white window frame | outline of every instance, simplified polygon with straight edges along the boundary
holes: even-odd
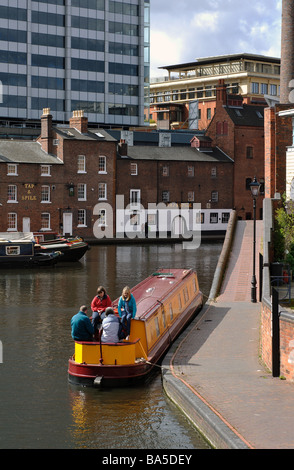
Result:
[[[139,189],[130,189],[130,204],[132,208],[137,207],[140,205],[141,201],[141,190]]]
[[[87,199],[87,189],[86,187],[87,185],[83,183],[78,183],[77,185],[77,189],[78,201],[86,201]]]
[[[51,218],[50,213],[46,212],[42,212],[44,213],[41,213],[41,227],[40,231],[47,231],[51,230]],[[44,224],[44,223],[47,219],[47,224]]]
[[[131,162],[130,165],[130,173],[133,177],[134,176],[138,175],[138,167],[137,163]]]
[[[106,161],[106,156],[101,155],[99,156],[98,169],[98,173],[101,174],[107,174]]]
[[[41,176],[51,176],[51,166],[49,165],[41,165]]]
[[[77,166],[77,173],[86,173],[86,159],[85,155],[78,155]]]
[[[106,226],[106,221],[107,223],[106,216],[106,210],[104,209],[99,209],[98,214],[98,226]]]
[[[106,200],[107,198],[107,184],[103,182],[102,182],[98,184],[98,200]]]
[[[17,214],[13,212],[9,212],[7,215],[7,231],[17,231]],[[10,222],[14,222],[13,226],[8,226],[12,223]]]
[[[86,227],[86,209],[78,209],[78,227]]]
[[[13,185],[8,185],[7,199],[7,203],[17,203],[17,186],[12,184]],[[11,196],[11,198],[8,197]]]
[[[50,186],[48,185],[42,185],[41,188],[41,203],[51,203],[50,194]]]
[[[7,165],[7,175],[10,176],[10,175],[13,176],[18,176],[18,166],[17,164],[9,163]]]

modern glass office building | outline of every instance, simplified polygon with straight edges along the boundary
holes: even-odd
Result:
[[[54,121],[67,123],[74,110],[84,110],[89,122],[105,125],[136,126],[144,124],[144,109],[149,83],[149,52],[150,4],[148,0],[0,0],[0,121],[6,125],[16,120],[39,121],[43,108],[50,108]]]

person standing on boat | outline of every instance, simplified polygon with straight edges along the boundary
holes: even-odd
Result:
[[[105,311],[105,317],[102,322],[102,329],[101,342],[112,342],[117,343],[120,339],[119,335],[120,329],[120,322],[119,318],[115,315],[114,311],[111,307],[107,307]]]
[[[119,300],[118,305],[118,312],[122,322],[124,325],[126,322],[126,328],[127,330],[126,337],[127,340],[130,333],[130,331],[131,319],[135,317],[137,309],[135,299],[128,286],[125,286],[123,289],[122,294]]]
[[[94,327],[95,331],[97,331],[105,315],[105,311],[107,307],[111,307],[112,303],[110,298],[107,294],[105,289],[102,285],[97,288],[97,294],[93,299],[91,303],[92,315],[92,323]]]
[[[94,329],[90,319],[87,315],[87,307],[83,305],[80,309],[78,313],[72,317],[71,322],[71,330],[72,338],[76,341],[93,341]]]

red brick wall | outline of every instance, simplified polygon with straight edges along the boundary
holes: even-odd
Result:
[[[266,197],[273,197],[275,193],[279,193],[282,195],[286,190],[286,154],[287,146],[292,145],[292,119],[288,117],[282,117],[278,115],[279,111],[294,108],[288,104],[279,104],[270,109],[265,109],[265,164],[266,186]]]
[[[285,377],[289,382],[294,382],[294,316],[291,311],[288,316],[281,314],[280,317],[280,376]],[[271,308],[264,303],[263,302],[261,312],[261,350],[262,360],[269,369],[272,370],[272,343]]]

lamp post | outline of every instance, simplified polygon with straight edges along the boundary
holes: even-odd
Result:
[[[256,199],[258,196],[260,187],[260,183],[257,180],[255,176],[253,180],[250,184],[250,188],[253,199],[253,272],[251,284],[251,302],[256,303],[256,284],[255,267],[255,263],[256,241]]]

